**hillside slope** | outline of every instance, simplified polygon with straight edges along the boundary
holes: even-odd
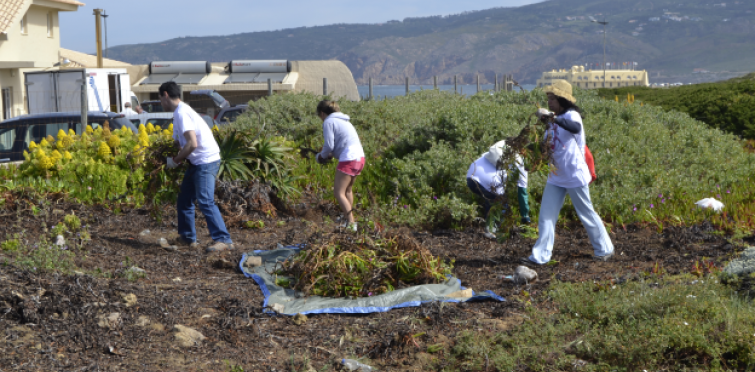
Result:
[[[406,76],[425,84],[436,74],[445,82],[460,74],[464,82],[471,83],[474,75],[480,73],[487,82],[496,73],[513,73],[518,80],[532,84],[543,71],[578,64],[594,65],[603,61],[603,35],[601,26],[590,22],[589,16],[608,20],[607,61],[638,62],[640,67],[651,72],[651,81],[675,79],[687,82],[708,81],[737,76],[739,71],[750,71],[755,54],[755,1],[715,4],[701,0],[692,0],[681,4],[671,0],[638,1],[633,3],[604,0],[552,0],[518,8],[497,8],[441,17],[410,18],[378,24],[341,24],[229,35],[179,38],[151,44],[127,45],[110,48],[109,55],[115,59],[136,63],[146,63],[156,60],[196,60],[227,61],[233,59],[281,59],[300,60],[337,59],[346,63],[360,84],[372,76],[379,83],[401,83]],[[703,69],[711,73],[693,73],[693,69]]]

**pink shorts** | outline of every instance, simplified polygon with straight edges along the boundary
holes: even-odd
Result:
[[[364,168],[365,162],[365,158],[363,157],[358,160],[339,162],[336,169],[341,172],[348,175],[353,176],[358,176]]]

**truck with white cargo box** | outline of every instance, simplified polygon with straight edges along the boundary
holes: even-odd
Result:
[[[33,114],[55,112],[61,112],[80,111],[82,102],[81,91],[82,82],[86,82],[87,91],[88,111],[109,112],[121,113],[129,101],[133,107],[138,106],[138,100],[134,102],[136,97],[131,91],[130,77],[125,68],[86,68],[84,69],[64,69],[52,71],[25,72],[25,79],[28,113]]]

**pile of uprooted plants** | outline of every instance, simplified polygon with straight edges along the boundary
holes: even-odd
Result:
[[[384,237],[374,240],[367,236],[357,237],[341,234],[333,234],[307,248],[284,262],[277,271],[276,284],[299,291],[307,295],[315,295],[333,297],[367,297],[414,285],[444,282],[451,273],[454,261],[446,262],[432,255],[428,249],[423,247],[413,238],[403,233],[390,233]]]

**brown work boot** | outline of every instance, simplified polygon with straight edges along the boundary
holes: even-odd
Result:
[[[218,252],[232,250],[236,247],[233,243],[227,243],[216,241],[211,245],[206,248],[206,253]]]
[[[196,241],[192,242],[186,240],[179,236],[180,237],[176,237],[169,239],[161,238],[159,241],[161,247],[169,251],[176,251],[180,249],[189,248],[198,248],[200,245],[200,243]]]

